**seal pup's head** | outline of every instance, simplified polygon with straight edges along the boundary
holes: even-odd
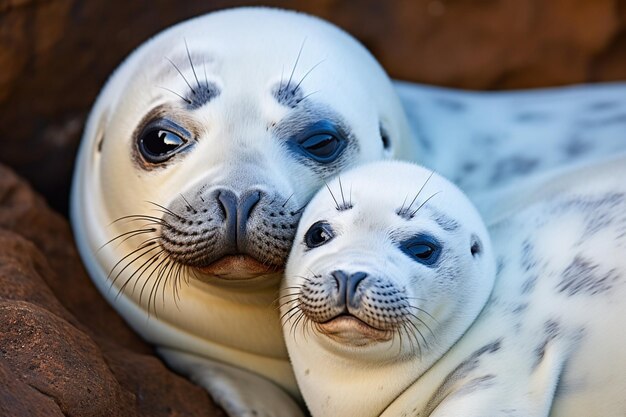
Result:
[[[410,156],[413,151],[404,115],[391,83],[379,64],[355,39],[327,22],[300,13],[260,8],[243,8],[208,14],[174,26],[142,45],[118,68],[101,93],[89,117],[75,173],[73,192],[73,223],[86,264],[98,264],[119,288],[145,289],[146,297],[152,287],[192,279],[245,289],[255,285],[277,284],[293,239],[302,209],[324,181],[346,168],[365,162],[397,155]]]
[[[314,415],[379,415],[383,405],[427,369],[457,341],[483,308],[493,288],[495,275],[494,261],[487,231],[476,209],[458,188],[440,176],[421,167],[407,163],[389,161],[369,164],[342,174],[314,197],[303,214],[289,259],[281,292],[281,310],[286,343],[304,396]],[[374,385],[384,386],[384,392],[372,389],[366,400],[361,394]]]

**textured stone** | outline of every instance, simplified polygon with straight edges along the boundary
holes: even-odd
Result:
[[[31,416],[158,416],[225,416],[214,405],[204,390],[167,369],[149,347],[136,336],[98,294],[81,266],[66,221],[48,208],[41,198],[10,170],[0,165],[0,416],[24,417]]]

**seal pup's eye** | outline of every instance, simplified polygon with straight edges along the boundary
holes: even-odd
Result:
[[[318,221],[311,226],[306,233],[304,237],[304,243],[309,249],[313,248],[318,247],[328,242],[334,238],[334,232],[331,227],[327,222],[323,221]]]
[[[307,157],[324,164],[329,163],[337,159],[346,146],[346,140],[333,124],[327,121],[320,121],[308,128],[297,142],[297,151]]]
[[[422,235],[418,235],[402,242],[400,245],[401,250],[411,258],[418,262],[429,266],[435,264],[439,257],[441,252],[441,246],[435,239],[429,236]]]
[[[166,161],[179,151],[186,147],[189,141],[183,137],[187,132],[183,129],[171,123],[165,123],[162,121],[159,123],[152,123],[147,126],[143,130],[139,136],[138,141],[138,148],[142,156],[149,162],[154,163],[158,163]]]

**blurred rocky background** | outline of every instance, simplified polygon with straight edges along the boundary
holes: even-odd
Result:
[[[65,216],[73,160],[86,115],[106,77],[133,48],[158,31],[181,20],[216,9],[245,5],[266,5],[295,9],[318,15],[346,29],[366,45],[394,78],[452,87],[483,90],[517,89],[626,79],[626,0],[297,0],[239,1],[125,0],[0,0],[0,162],[18,172],[0,166],[0,416],[222,416],[203,390],[167,370],[147,345],[140,341],[102,299],[88,279],[77,256],[66,219],[48,208],[48,204]]]

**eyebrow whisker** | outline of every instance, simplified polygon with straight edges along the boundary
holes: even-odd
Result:
[[[183,79],[194,95],[196,94],[196,92],[183,74],[179,68],[170,58],[166,57],[164,58],[173,66]]]
[[[195,69],[193,62],[191,58],[189,49],[188,44],[186,40],[186,38],[184,38],[184,41],[186,49],[188,59],[198,87],[198,89],[202,89],[201,88]]]

